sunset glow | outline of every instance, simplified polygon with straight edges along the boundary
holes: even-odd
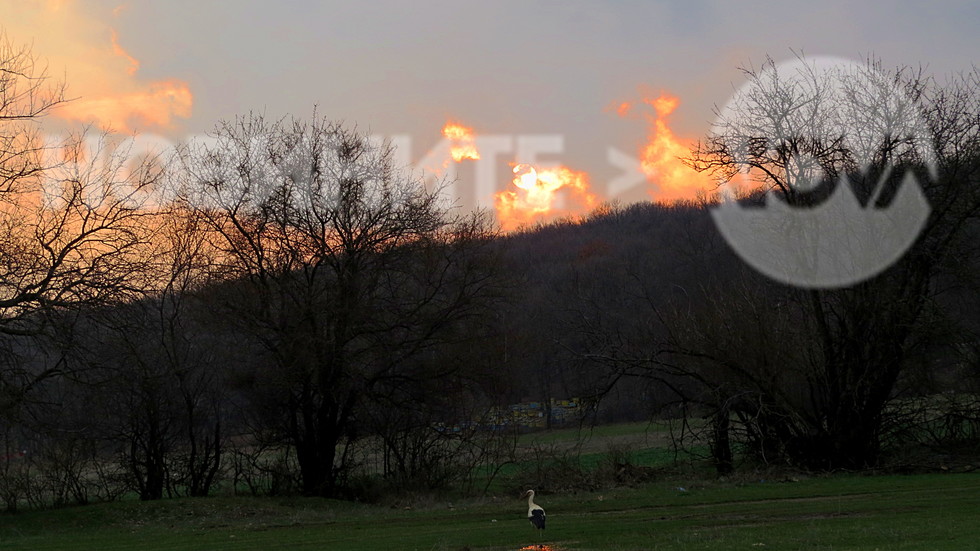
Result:
[[[495,209],[502,229],[509,232],[519,227],[564,216],[585,215],[599,204],[599,198],[589,190],[589,181],[586,173],[575,171],[563,166],[548,168],[538,168],[525,164],[518,164],[513,167],[514,177],[512,183],[516,189],[507,189],[495,195]]]
[[[50,79],[68,82],[67,97],[73,100],[54,110],[51,115],[67,122],[89,124],[123,133],[138,131],[164,132],[175,129],[179,120],[190,118],[193,105],[193,95],[187,82],[176,78],[146,79],[137,76],[142,67],[139,59],[125,47],[127,31],[116,24],[124,10],[125,4],[110,10],[102,10],[71,0],[39,0],[6,4],[0,10],[0,19],[7,40],[17,45],[29,44],[40,65],[47,66]]]
[[[94,123],[101,127],[120,132],[128,132],[140,129],[166,129],[172,127],[175,118],[189,118],[192,109],[193,97],[187,84],[179,80],[153,81],[140,90],[88,97],[83,96],[58,108],[54,114],[62,119],[84,123]]]
[[[667,202],[696,199],[700,193],[707,193],[714,189],[714,182],[707,174],[699,173],[686,165],[681,159],[690,155],[691,146],[695,144],[693,139],[684,139],[677,137],[668,124],[668,116],[673,113],[680,103],[680,99],[665,92],[656,97],[647,97],[643,99],[644,103],[652,107],[653,113],[645,112],[644,117],[649,125],[647,141],[640,149],[642,169],[648,180],[655,186],[649,190],[652,200]]]
[[[450,140],[450,151],[452,158],[455,162],[460,162],[464,160],[479,160],[480,156],[474,141],[473,129],[449,120],[442,129],[443,136]]]
[[[498,221],[504,231],[512,231],[521,227],[566,217],[582,217],[595,209],[602,201],[614,199],[593,190],[590,185],[590,177],[586,172],[573,170],[565,166],[544,167],[523,163],[512,163],[513,177],[510,186],[494,195],[494,206]],[[664,93],[654,97],[645,97],[639,107],[628,101],[613,103],[607,108],[623,118],[634,120],[641,116],[648,126],[646,141],[638,146],[639,168],[650,184],[648,191],[652,200],[666,202],[697,199],[699,195],[712,192],[715,184],[708,175],[699,173],[686,165],[681,160],[688,155],[695,140],[679,138],[668,124],[668,118],[680,104],[679,97]],[[449,142],[451,160],[457,163],[466,160],[480,160],[480,155],[476,146],[474,129],[450,120],[443,126],[442,133]],[[443,169],[452,161],[447,159]]]
[[[127,71],[128,74],[133,75],[139,70],[140,62],[126,51],[126,50],[119,45],[118,32],[114,29],[110,29],[111,33],[110,35],[113,53],[118,56],[126,60],[129,64]]]
[[[629,102],[621,102],[616,108],[617,114],[621,117],[626,117],[628,114],[632,106]]]

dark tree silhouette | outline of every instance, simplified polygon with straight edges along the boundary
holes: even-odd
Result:
[[[456,218],[439,193],[395,166],[389,145],[373,143],[357,132],[323,120],[268,122],[255,114],[218,127],[213,146],[187,148],[183,162],[189,176],[186,203],[205,219],[220,268],[237,283],[227,286],[226,313],[264,349],[270,369],[252,372],[253,389],[260,390],[278,431],[295,449],[306,495],[334,495],[347,458],[346,446],[357,439],[355,416],[373,392],[390,387],[392,382],[417,376],[412,363],[443,338],[461,338],[454,330],[460,321],[479,315],[491,288],[490,265],[484,252],[492,235],[484,217]],[[424,377],[439,377],[438,369],[426,369]]]
[[[692,166],[731,178],[747,173],[761,186],[797,208],[817,204],[827,195],[802,184],[811,179],[830,185],[846,174],[857,197],[867,200],[882,186],[881,203],[896,191],[906,170],[915,173],[933,210],[917,242],[897,263],[874,278],[840,289],[796,289],[773,285],[769,291],[737,293],[716,312],[715,323],[690,323],[688,338],[677,341],[677,351],[711,361],[732,383],[728,405],[750,422],[757,449],[775,451],[802,465],[826,469],[870,467],[878,462],[883,413],[905,368],[916,361],[936,320],[937,278],[958,255],[965,229],[980,210],[980,103],[976,70],[942,85],[910,67],[886,71],[875,59],[835,81],[803,60],[803,86],[796,75],[779,74],[770,59],[761,70],[744,70],[753,90],[738,96],[732,110],[719,113],[720,125],[693,151]]]

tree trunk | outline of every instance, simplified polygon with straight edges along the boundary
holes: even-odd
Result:
[[[730,414],[728,406],[722,406],[714,413],[712,421],[712,437],[711,450],[717,471],[719,475],[727,475],[732,473],[734,469],[733,457],[730,440]]]
[[[342,423],[338,422],[338,412],[336,407],[327,402],[317,407],[309,406],[304,408],[304,421],[301,433],[296,435],[296,449],[302,483],[302,495],[313,497],[336,497],[337,488],[335,462],[337,448],[342,438]]]

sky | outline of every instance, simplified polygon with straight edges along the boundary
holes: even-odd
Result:
[[[319,114],[345,122],[373,135],[399,136],[402,156],[414,164],[440,143],[442,127],[449,118],[461,122],[480,136],[498,136],[501,187],[508,184],[507,166],[522,136],[539,150],[536,159],[587,173],[598,194],[632,199],[652,196],[649,181],[634,187],[627,160],[610,161],[611,148],[633,160],[649,138],[652,110],[641,100],[665,93],[680,100],[667,122],[678,139],[689,142],[709,131],[715,105],[723,105],[742,80],[739,66],[758,65],[769,55],[779,62],[802,52],[807,56],[880,57],[886,66],[923,65],[938,76],[972,68],[980,51],[980,1],[815,2],[653,1],[407,1],[381,0],[364,2],[212,0],[0,0],[0,26],[13,44],[29,44],[56,77],[63,75],[75,100],[51,124],[90,121],[167,140],[185,139],[210,131],[218,121],[255,111],[271,116]],[[458,166],[459,180],[475,180],[475,167]],[[637,106],[621,118],[615,108],[625,101]]]

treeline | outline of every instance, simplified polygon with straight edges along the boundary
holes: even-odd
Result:
[[[713,203],[608,205],[587,216],[500,236],[487,215],[459,213],[444,201],[439,189],[397,169],[391,148],[322,118],[269,121],[253,114],[219,124],[210,142],[186,144],[171,158],[133,158],[106,138],[97,156],[84,152],[82,136],[53,148],[39,140],[39,120],[65,98],[35,67],[29,51],[0,47],[0,410],[0,495],[8,509],[110,500],[133,492],[144,500],[227,491],[283,493],[366,499],[387,491],[454,487],[483,492],[503,466],[519,460],[515,428],[487,430],[494,406],[577,396],[588,405],[583,422],[696,417],[718,472],[728,473],[742,464],[789,464],[810,470],[860,469],[919,462],[897,450],[975,456],[980,444],[977,223],[980,201],[980,103],[977,71],[943,84],[903,69],[888,74],[912,96],[929,124],[930,148],[902,134],[860,160],[839,138],[819,139],[804,131],[777,132],[803,105],[837,109],[830,99],[799,89],[785,96],[785,113],[753,110],[706,139],[688,161],[696,168],[733,176],[745,163],[763,171],[762,185],[798,208],[815,201],[794,184],[796,158],[814,159],[830,185],[846,175],[856,188],[897,183],[902,169],[935,173],[921,181],[932,212],[918,240],[898,262],[872,279],[844,288],[808,289],[775,283],[747,267],[721,238],[710,216]],[[746,151],[725,149],[734,143],[757,143]],[[748,205],[767,200],[758,193],[742,198]]]

